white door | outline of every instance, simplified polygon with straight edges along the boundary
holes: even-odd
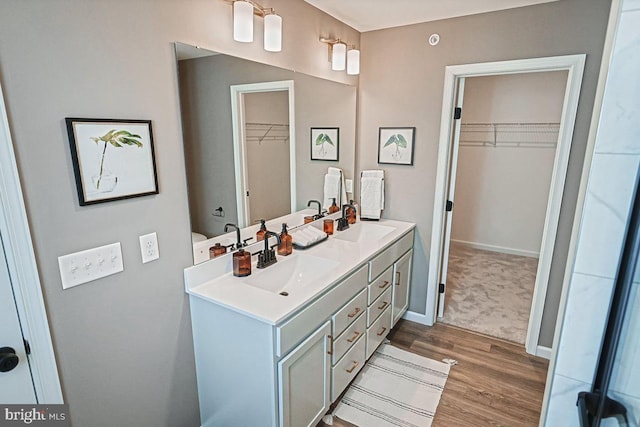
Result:
[[[327,321],[310,336],[278,363],[279,397],[279,427],[315,427],[324,414],[328,411],[330,403],[330,373],[329,336],[331,332],[331,322]]]
[[[37,404],[35,393],[21,329],[6,260],[5,249],[0,235],[0,285],[0,404]]]
[[[461,123],[461,117],[463,101],[465,78],[458,78],[456,98],[456,114],[454,114],[453,129],[452,133],[453,137],[449,167],[448,186],[445,219],[445,228],[442,247],[443,252],[441,258],[442,262],[440,272],[438,311],[438,317],[442,317],[444,314],[445,294],[447,275],[449,253],[453,212],[456,173]]]

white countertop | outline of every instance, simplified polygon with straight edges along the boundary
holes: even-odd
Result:
[[[281,322],[319,295],[326,291],[396,240],[416,226],[412,223],[383,219],[375,222],[365,222],[359,221],[343,232],[336,231],[325,241],[305,250],[294,250],[291,256],[277,256],[278,263],[264,269],[256,269],[256,257],[253,257],[252,274],[246,278],[234,277],[231,271],[231,254],[210,261],[184,270],[186,289],[189,294],[228,308],[269,324],[275,325]],[[367,228],[373,231],[377,225],[394,228],[381,238],[371,238],[372,232],[363,240],[352,242],[337,238],[342,233],[367,233]],[[291,284],[287,289],[288,296],[260,288],[261,278],[273,284],[274,275],[281,276],[283,283],[296,281],[294,273],[301,277],[300,282]],[[317,275],[302,277],[306,274],[300,268],[310,264],[329,266],[326,270]],[[258,249],[255,246],[250,249],[254,252]]]

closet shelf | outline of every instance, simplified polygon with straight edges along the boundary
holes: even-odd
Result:
[[[464,123],[461,125],[459,142],[461,146],[515,147],[548,148],[556,148],[560,124],[558,123]]]
[[[289,139],[289,124],[263,123],[255,123],[247,122],[245,125],[245,137],[247,142],[258,142],[259,144],[263,142],[279,142],[286,143]]]

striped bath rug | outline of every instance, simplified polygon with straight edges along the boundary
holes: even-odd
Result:
[[[450,368],[449,364],[433,360],[399,349],[388,344],[383,344],[368,361],[362,371],[343,396],[333,415],[361,427],[386,427],[390,426],[413,427],[426,427],[431,426]]]

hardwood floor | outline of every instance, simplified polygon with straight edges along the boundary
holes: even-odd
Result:
[[[433,427],[526,426],[538,426],[548,364],[547,360],[526,354],[522,346],[498,339],[481,335],[452,326],[439,323],[432,327],[428,327],[412,322],[401,320],[396,326],[389,337],[393,345],[438,361],[447,358],[458,360],[458,364],[452,367],[433,422]],[[335,418],[333,427],[354,427],[354,425]],[[318,427],[325,425],[321,422]]]

